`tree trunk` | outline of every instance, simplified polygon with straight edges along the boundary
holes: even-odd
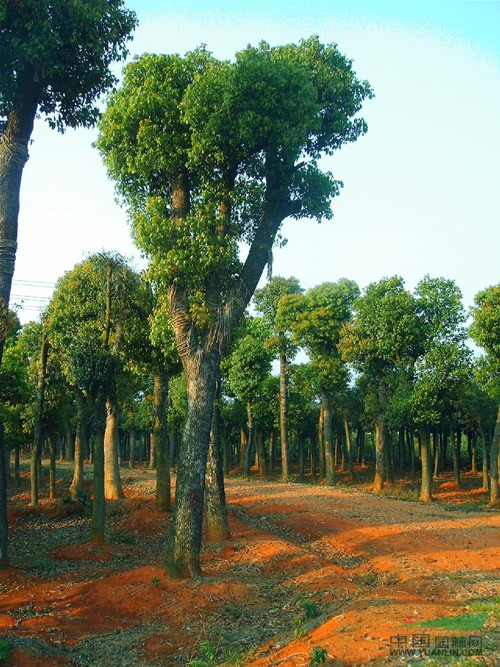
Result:
[[[468,438],[468,444],[470,453],[471,473],[477,474],[477,442],[475,433],[469,432],[467,436]]]
[[[350,431],[347,416],[344,416],[344,426],[346,446],[347,453],[348,471],[348,476],[350,480],[354,480],[354,473],[352,451],[352,447]]]
[[[454,482],[458,487],[461,484],[460,479],[459,458],[458,451],[458,447],[455,429],[454,430],[453,425],[450,430],[451,434],[452,451],[453,471]]]
[[[206,472],[205,477],[206,531],[208,542],[223,542],[231,537],[228,519],[224,484],[222,446],[220,435],[220,414],[218,402],[219,398],[219,383],[217,383],[217,395],[213,412]]]
[[[104,439],[106,419],[106,402],[104,396],[101,395],[96,398],[94,417],[95,424],[94,439],[93,470],[93,503],[91,529],[91,543],[100,545],[104,543],[105,519],[105,466]]]
[[[325,440],[324,435],[324,412],[323,405],[321,405],[319,413],[318,432],[318,446],[319,450],[318,454],[319,458],[319,481],[322,482],[325,478],[325,470],[326,466],[325,459],[325,449],[324,444]]]
[[[31,504],[37,507],[39,499],[39,492],[40,478],[38,472],[39,464],[43,445],[42,424],[46,378],[47,363],[49,347],[45,333],[42,330],[42,335],[39,359],[39,363],[37,379],[33,443],[31,455],[30,475],[31,487]]]
[[[39,85],[33,82],[33,72],[27,67],[25,74],[20,76],[19,92],[14,103],[14,108],[9,115],[7,126],[4,134],[0,138],[0,368],[2,363],[4,345],[8,329],[8,311],[17,247],[17,234],[20,203],[20,191],[23,170],[29,156],[27,147],[31,136],[38,103]],[[6,468],[6,452],[4,447],[3,426],[0,422],[0,567],[6,567],[8,560],[7,481]]]
[[[86,437],[87,431],[85,398],[81,395],[76,397],[77,417],[74,448],[74,470],[72,482],[69,490],[72,498],[76,500],[83,489],[84,473],[84,461],[86,446]]]
[[[171,507],[171,493],[169,459],[169,448],[167,424],[168,388],[169,378],[166,370],[162,370],[155,373],[154,380],[154,400],[153,435],[154,449],[156,453],[156,508],[162,512],[170,511]]]
[[[49,435],[48,441],[50,457],[49,476],[49,499],[54,500],[56,497],[56,445],[53,437]]]
[[[4,445],[4,427],[0,421],[0,568],[5,568],[8,564],[8,527],[7,504],[7,488],[8,484],[7,471],[7,460],[6,451]]]
[[[244,473],[245,471],[245,463],[247,455],[248,441],[247,433],[245,429],[241,427],[240,432],[240,447],[239,468],[239,472]]]
[[[334,454],[332,420],[332,414],[331,401],[328,392],[323,390],[321,394],[321,399],[323,411],[323,427],[324,441],[325,463],[325,468],[326,484],[332,487],[335,483],[335,477]]]
[[[269,450],[270,470],[272,474],[275,470],[276,448],[276,444],[275,433],[273,429],[269,436]]]
[[[135,457],[136,437],[136,433],[134,428],[131,428],[129,435],[129,453],[128,468],[134,468],[135,462]]]
[[[419,428],[419,432],[421,447],[421,483],[420,500],[423,502],[430,502],[432,499],[431,474],[430,455],[430,434],[429,427],[425,425],[421,425]]]
[[[280,368],[279,383],[280,389],[279,393],[280,403],[280,430],[281,450],[282,472],[282,480],[286,482],[289,478],[289,462],[288,439],[288,397],[287,374],[288,366],[285,352],[280,352]]]
[[[205,475],[216,383],[219,372],[220,355],[217,348],[207,352],[197,351],[182,359],[186,377],[188,405],[185,427],[179,460],[173,520],[167,543],[166,566],[168,573],[174,577],[192,577],[200,574],[200,556],[204,495]]]
[[[498,491],[499,471],[498,458],[499,454],[500,428],[500,406],[499,404],[493,436],[491,439],[490,452],[490,499],[489,506],[493,508],[498,506],[499,502]]]
[[[299,480],[303,480],[305,475],[304,444],[304,436],[302,432],[297,432],[298,455],[299,461]]]
[[[265,442],[263,430],[259,430],[256,435],[256,439],[258,455],[259,469],[259,473],[260,479],[265,479],[268,473],[268,464],[267,455],[265,447]]]
[[[245,449],[244,464],[244,473],[246,477],[250,477],[251,465],[251,460],[252,452],[254,449],[254,435],[253,414],[252,405],[250,401],[248,401],[246,406],[247,412],[247,418],[248,438],[247,445]]]
[[[118,452],[118,417],[116,405],[108,398],[106,402],[106,419],[104,437],[104,450],[105,498],[108,500],[115,500],[124,498],[123,490],[120,477],[120,470]]]
[[[480,427],[480,433],[482,449],[482,489],[485,493],[489,491],[488,462],[488,440],[486,432],[481,422]]]
[[[20,477],[20,449],[19,445],[16,445],[15,449],[14,470],[14,478],[16,487],[19,488],[21,484]]]

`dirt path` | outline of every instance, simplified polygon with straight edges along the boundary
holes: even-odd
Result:
[[[160,564],[170,518],[154,510],[154,475],[148,470],[123,471],[126,500],[107,504],[108,545],[100,549],[87,544],[90,518],[60,500],[43,503],[39,511],[26,511],[26,490],[12,498],[11,568],[0,574],[0,657],[3,643],[12,651],[3,664],[17,667],[59,665],[106,667],[189,665],[196,667],[227,664],[252,666],[337,665],[485,665],[496,667],[500,664],[500,637],[498,627],[500,604],[500,512],[465,511],[439,503],[427,505],[368,494],[354,489],[229,479],[227,486],[233,538],[225,544],[207,545],[203,553],[204,578],[194,582],[168,581]],[[60,478],[61,495],[66,481]]]

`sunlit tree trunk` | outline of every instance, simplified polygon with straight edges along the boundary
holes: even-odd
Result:
[[[222,444],[220,435],[219,382],[218,387],[213,413],[205,478],[205,490],[206,524],[207,539],[211,542],[219,542],[231,538],[228,519],[223,474]]]
[[[324,440],[325,442],[324,433],[324,412],[323,405],[321,404],[319,413],[318,432],[318,448],[319,450],[318,454],[319,460],[319,481],[322,482],[325,478],[325,453]]]
[[[117,407],[109,398],[106,402],[106,420],[104,438],[104,465],[105,487],[105,498],[110,500],[123,499],[124,495],[120,477],[120,471],[118,451],[118,418]]]
[[[280,368],[279,385],[280,389],[279,393],[280,401],[280,430],[282,471],[281,476],[283,481],[288,481],[290,472],[289,471],[288,431],[288,399],[287,376],[288,365],[285,352],[280,352],[280,359],[279,357]]]
[[[488,452],[489,446],[487,434],[482,423],[480,423],[480,433],[482,449],[482,490],[488,493],[489,489],[489,482],[488,471],[489,473],[488,458],[489,454]]]
[[[244,466],[244,472],[245,476],[249,477],[251,469],[251,461],[252,453],[255,448],[255,437],[253,419],[253,412],[252,405],[250,401],[248,401],[246,406],[247,414],[247,419],[248,439],[247,444],[245,449]]]
[[[419,432],[421,448],[421,483],[420,500],[423,502],[430,502],[432,499],[431,476],[430,453],[430,436],[429,427],[425,425],[421,425],[419,428]]]
[[[178,467],[173,520],[167,544],[166,567],[171,577],[191,577],[199,575],[201,571],[199,557],[201,545],[202,523],[204,500],[205,476],[216,382],[219,370],[219,354],[217,348],[206,352],[198,351],[183,360],[187,387],[188,408]]]
[[[460,477],[459,461],[458,446],[456,434],[454,427],[452,426],[450,430],[451,436],[452,451],[453,471],[454,482],[458,487],[461,484]]]
[[[38,505],[39,497],[39,487],[40,483],[39,466],[41,459],[43,444],[42,423],[46,378],[47,363],[49,347],[47,339],[42,331],[42,337],[40,351],[38,372],[36,393],[35,414],[33,443],[31,455],[30,473],[31,491],[31,504],[35,506]]]
[[[489,503],[490,507],[497,507],[499,503],[498,491],[499,471],[498,458],[499,454],[500,428],[500,406],[499,404],[495,427],[490,447],[490,501]]]
[[[104,445],[104,440],[106,417],[106,401],[102,394],[96,398],[94,416],[94,443],[93,466],[93,504],[91,528],[91,543],[99,545],[104,543],[105,519],[105,478],[104,468],[105,464]]]
[[[84,462],[86,447],[86,441],[87,429],[86,418],[87,414],[85,400],[82,394],[77,394],[76,398],[77,416],[74,447],[74,470],[72,482],[69,489],[72,498],[76,499],[83,489],[84,473]]]
[[[332,416],[332,410],[330,397],[327,391],[322,391],[321,396],[323,419],[323,437],[325,457],[325,472],[326,484],[330,486],[335,484],[334,448],[333,441]]]

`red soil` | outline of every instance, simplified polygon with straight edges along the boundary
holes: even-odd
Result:
[[[117,666],[140,665],[187,665],[196,655],[212,665],[284,666],[321,664],[311,662],[315,649],[325,649],[326,665],[410,665],[407,659],[389,656],[396,641],[408,647],[415,637],[426,635],[433,644],[438,639],[469,641],[472,634],[479,635],[485,650],[471,664],[500,665],[497,617],[491,610],[481,629],[476,632],[421,628],[418,623],[438,618],[477,613],[473,600],[498,598],[500,588],[496,572],[500,565],[500,512],[487,510],[478,477],[465,478],[466,490],[454,489],[444,477],[436,491],[439,502],[427,504],[369,494],[363,485],[330,489],[319,486],[229,479],[227,486],[233,539],[224,544],[206,545],[203,554],[204,577],[194,581],[168,580],[160,561],[170,518],[154,510],[154,475],[148,470],[124,471],[126,500],[108,503],[109,543],[101,547],[88,545],[88,518],[66,516],[63,501],[43,502],[40,510],[27,509],[25,492],[12,498],[11,566],[0,574],[0,636],[14,646],[6,666],[89,665]]]

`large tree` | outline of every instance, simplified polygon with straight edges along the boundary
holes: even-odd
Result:
[[[123,86],[111,96],[100,125],[98,146],[119,193],[128,205],[137,243],[151,259],[151,278],[168,296],[175,337],[187,382],[188,410],[178,474],[173,522],[167,546],[167,568],[173,576],[192,576],[199,573],[205,469],[221,353],[254,292],[283,221],[288,217],[331,218],[330,199],[339,192],[339,182],[319,168],[318,159],[365,133],[367,124],[356,116],[365,98],[372,96],[368,83],[357,80],[350,61],[333,45],[322,45],[316,37],[294,44],[274,48],[264,43],[240,51],[232,62],[216,60],[204,49],[180,55],[144,55],[125,68]],[[244,260],[239,256],[242,241],[248,250]]]
[[[99,114],[94,101],[116,81],[108,66],[126,54],[125,45],[136,22],[135,14],[125,9],[122,0],[5,0],[0,5],[0,365],[5,337],[4,333],[17,247],[17,231],[22,173],[29,156],[28,147],[37,113],[45,115],[52,126],[62,131],[65,127],[92,126]],[[6,492],[0,472],[0,566],[7,564],[8,529],[6,515]],[[3,465],[4,454],[1,438],[2,429],[0,424],[0,469]]]

